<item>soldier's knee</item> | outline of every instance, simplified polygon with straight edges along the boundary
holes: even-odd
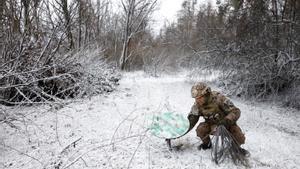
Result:
[[[200,123],[196,130],[197,136],[202,138],[203,137],[209,134],[210,132],[210,128],[207,124],[203,123],[201,125]]]
[[[242,145],[240,144],[244,144],[246,139],[244,134],[240,128],[240,127],[236,125],[237,126],[232,126],[230,129],[230,131],[238,143],[238,144]]]
[[[245,139],[246,139],[244,134],[243,133],[239,133],[241,134],[238,134],[236,140],[237,138],[237,141],[240,145],[245,143]]]

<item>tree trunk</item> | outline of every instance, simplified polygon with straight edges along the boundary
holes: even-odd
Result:
[[[82,17],[82,11],[83,13],[82,9],[83,9],[82,5],[82,1],[80,0],[78,0],[78,48],[82,47],[81,46],[81,33],[82,35],[81,31]]]
[[[124,36],[122,52],[119,63],[120,64],[120,68],[121,70],[125,70],[126,61],[128,56],[128,43],[131,37],[128,36],[131,36],[130,27],[132,16],[132,11],[134,11],[134,8],[135,0],[129,0],[129,4],[127,9],[126,18],[126,24]]]
[[[71,30],[71,21],[70,14],[68,10],[68,7],[67,0],[61,0],[61,6],[62,8],[65,21],[65,25],[67,37],[69,41],[69,47],[70,49],[74,49],[74,45],[73,38]]]
[[[40,2],[40,0],[34,0],[34,7],[33,11],[34,23],[34,30],[33,30],[35,38],[37,41],[39,38],[40,33],[39,30],[40,32],[39,24],[40,26],[39,19],[38,10]]]
[[[274,60],[276,64],[277,62],[278,55],[279,49],[279,24],[278,20],[279,22],[278,13],[279,13],[277,5],[277,0],[272,0],[273,10],[273,14],[275,18],[275,37],[273,41],[273,44],[276,50],[275,52],[276,52],[274,56]]]
[[[4,9],[5,5],[6,1],[5,3],[6,0],[1,0],[0,3],[0,31],[2,32],[4,24],[3,22],[4,16],[3,18],[4,13]]]
[[[26,34],[30,34],[30,24],[29,11],[29,7],[30,1],[28,0],[24,0],[20,1],[22,2],[24,9],[24,15],[23,13],[24,17],[24,33]]]

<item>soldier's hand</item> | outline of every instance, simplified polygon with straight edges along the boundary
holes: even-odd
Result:
[[[191,114],[189,114],[188,117],[187,117],[190,123],[190,124],[194,125],[198,122],[199,118],[199,116]]]
[[[218,124],[218,125],[222,125],[226,127],[226,128],[230,126],[231,125],[231,121],[229,119],[225,118],[221,120]]]
[[[187,118],[190,120],[193,120],[197,118],[198,116],[191,114],[189,114]]]

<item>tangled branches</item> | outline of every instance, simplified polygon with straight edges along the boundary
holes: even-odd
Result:
[[[224,65],[224,73],[223,80],[226,84],[226,87],[229,87],[233,92],[233,94],[237,94],[259,98],[264,98],[271,94],[277,94],[287,89],[292,88],[292,86],[300,82],[300,68],[299,66],[300,58],[290,56],[288,53],[280,52],[274,59],[275,55],[271,51],[267,51],[262,49],[257,49],[257,51],[245,51],[242,53],[250,53],[247,55],[241,55],[240,51],[236,53],[232,54],[228,54],[225,60]],[[231,64],[234,63],[231,69],[225,68]],[[231,56],[235,54],[235,57]]]
[[[235,164],[241,164],[245,166],[249,166],[248,161],[245,155],[245,152],[242,152],[242,150],[238,144],[230,133],[223,125],[217,127],[216,132],[214,135],[213,139],[212,148],[212,157],[213,161],[217,164],[221,163],[225,158],[231,158]]]
[[[119,74],[112,68],[106,65],[103,60],[92,60],[93,66],[85,61],[101,56],[101,50],[99,53],[99,49],[95,49],[96,52],[92,53],[89,51],[79,52],[76,54],[72,53],[68,53],[65,55],[56,54],[57,47],[46,50],[47,46],[42,50],[29,42],[21,41],[12,44],[8,43],[7,46],[11,45],[16,49],[10,48],[4,48],[3,54],[0,58],[0,104],[10,105],[40,103],[55,102],[60,103],[62,99],[73,98],[78,96],[91,95],[106,92],[111,92],[114,88],[120,78]],[[90,71],[89,66],[97,70]]]

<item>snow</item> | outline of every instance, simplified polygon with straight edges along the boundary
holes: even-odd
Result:
[[[172,142],[173,146],[182,142],[183,146],[180,151],[169,151],[165,141],[154,136],[147,130],[152,115],[162,112],[171,111],[187,115],[193,103],[190,93],[190,89],[193,83],[187,76],[187,72],[176,75],[165,75],[158,78],[150,77],[142,72],[134,72],[132,73],[124,73],[118,89],[110,94],[95,96],[89,99],[79,100],[60,108],[45,106],[33,107],[5,108],[21,117],[21,120],[14,123],[21,129],[15,129],[5,125],[0,125],[0,168],[16,169],[21,168],[31,169],[42,168],[72,168],[76,169],[89,168],[118,169],[122,168],[153,169],[213,168],[227,169],[232,168],[246,168],[241,166],[236,166],[229,160],[217,165],[212,161],[210,151],[198,151],[197,146],[202,142],[197,137],[194,129],[185,136]],[[231,98],[234,104],[242,110],[242,116],[238,122],[246,136],[246,144],[242,146],[251,152],[249,160],[251,168],[298,168],[300,164],[300,115],[299,111],[280,107],[275,104],[252,102]],[[212,77],[207,77],[208,81],[214,81]],[[219,90],[213,85],[213,89]]]

